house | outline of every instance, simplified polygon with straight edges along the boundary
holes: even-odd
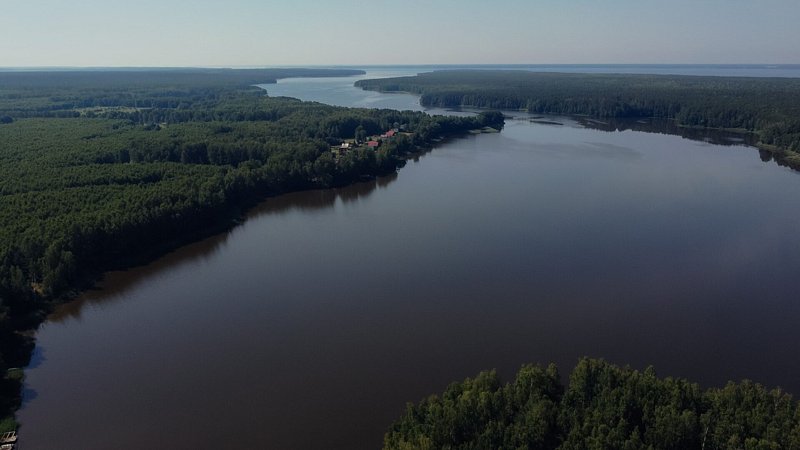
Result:
[[[367,144],[368,148],[372,148],[374,149],[380,146],[380,142],[375,140],[371,140],[367,142]]]
[[[385,133],[385,136],[388,138],[394,137],[396,133],[396,130],[390,130]]]
[[[346,154],[352,149],[356,147],[350,143],[343,143],[338,146],[339,147],[335,146],[331,147],[331,151],[335,157],[341,156]]]

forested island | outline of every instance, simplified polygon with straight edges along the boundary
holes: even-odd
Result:
[[[652,367],[639,371],[598,360],[580,359],[564,387],[556,367],[523,366],[513,381],[503,384],[495,371],[483,372],[474,378],[450,385],[441,396],[432,396],[408,407],[406,413],[391,426],[384,439],[385,450],[432,449],[681,449],[800,449],[800,408],[790,395],[778,389],[768,390],[754,382],[728,383],[725,387],[703,390],[698,385],[681,378],[659,378]]]
[[[756,145],[772,154],[777,162],[800,170],[800,78],[761,78],[661,75],[615,74],[540,73],[518,70],[447,70],[420,74],[416,76],[356,81],[355,85],[364,89],[385,92],[407,92],[420,95],[420,103],[424,106],[451,108],[468,107],[519,110],[540,114],[577,115],[601,119],[610,118],[648,119],[653,118],[672,120],[679,126],[723,129],[756,134]]]
[[[103,272],[146,261],[170,249],[230,226],[243,210],[269,196],[296,190],[339,186],[397,170],[408,154],[426,148],[444,137],[486,127],[503,128],[503,115],[489,112],[471,118],[432,116],[420,112],[345,108],[287,98],[271,98],[253,84],[269,83],[285,77],[354,75],[363,71],[295,69],[244,70],[175,69],[43,72],[0,72],[0,375],[0,431],[16,429],[13,413],[21,403],[22,369],[28,362],[34,343],[34,331],[53,307],[93,284]],[[365,145],[368,138],[376,145]]]

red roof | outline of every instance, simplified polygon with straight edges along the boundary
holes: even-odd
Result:
[[[379,146],[379,142],[377,141],[368,141],[367,143],[368,147],[377,147]]]
[[[385,134],[387,137],[391,137],[394,136],[396,132],[394,130],[390,130],[385,133]]]

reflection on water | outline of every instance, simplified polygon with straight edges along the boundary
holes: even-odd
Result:
[[[581,125],[592,129],[614,133],[628,130],[678,136],[688,139],[712,144],[716,146],[735,147],[740,147],[749,151],[757,151],[761,161],[766,163],[773,161],[779,166],[787,166],[786,162],[780,159],[776,159],[772,153],[766,150],[754,148],[758,142],[758,136],[754,133],[744,133],[715,129],[695,128],[680,126],[671,120],[655,119],[608,119],[600,120],[583,118],[578,121]]]
[[[69,319],[80,319],[82,310],[88,306],[123,299],[128,292],[149,279],[169,269],[213,257],[226,243],[236,228],[185,246],[169,253],[148,264],[124,270],[107,272],[97,284],[73,301],[59,306],[48,318],[48,322],[59,323]],[[274,197],[263,202],[248,212],[247,219],[253,219],[266,214],[277,214],[291,210],[305,210],[310,211],[333,207],[337,200],[344,202],[352,202],[368,196],[379,188],[384,188],[397,179],[397,172],[372,180],[358,183],[342,188],[303,191]]]
[[[369,196],[374,193],[376,189],[386,187],[397,179],[398,175],[396,172],[385,176],[339,188],[305,191],[278,196],[261,203],[248,214],[249,219],[272,213],[279,213],[291,210],[297,210],[312,211],[324,208],[333,207],[337,200],[344,202],[352,202]]]
[[[75,319],[80,320],[82,310],[88,306],[107,302],[123,298],[128,291],[136,289],[138,285],[170,268],[212,257],[221,246],[225,245],[230,232],[225,232],[202,240],[198,242],[187,245],[169,253],[145,265],[139,266],[126,270],[111,271],[104,274],[102,279],[93,287],[86,291],[76,299],[68,303],[58,306],[48,318],[48,322],[59,323],[69,319]]]
[[[566,158],[582,158],[589,157],[604,158],[620,160],[637,160],[642,157],[642,153],[634,148],[612,144],[597,142],[585,142],[572,144],[568,143],[560,143],[554,142],[536,148],[536,151],[548,154],[553,157]]]
[[[688,139],[707,142],[715,145],[728,146],[738,145],[754,146],[757,142],[757,136],[752,133],[737,133],[723,130],[700,128],[692,128],[677,125],[674,120],[652,119],[628,119],[614,118],[601,120],[584,118],[579,120],[580,124],[588,128],[610,132],[616,132],[628,130],[681,136]]]

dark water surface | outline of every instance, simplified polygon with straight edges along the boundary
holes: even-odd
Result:
[[[59,312],[40,329],[34,363],[27,371],[25,404],[20,413],[24,449],[137,449],[155,443],[158,448],[305,448],[378,449],[387,426],[402,413],[405,403],[445,389],[446,384],[494,367],[508,378],[523,364],[556,362],[566,374],[583,354],[641,368],[653,364],[660,375],[684,376],[710,387],[747,377],[800,395],[800,308],[795,280],[800,272],[800,243],[793,235],[800,227],[800,174],[760,160],[757,150],[741,145],[725,146],[663,134],[587,129],[565,118],[557,125],[539,124],[524,116],[509,120],[503,133],[458,138],[411,162],[397,175],[336,190],[301,192],[267,200],[230,232],[187,246],[147,266],[108,274],[101,286]]]

